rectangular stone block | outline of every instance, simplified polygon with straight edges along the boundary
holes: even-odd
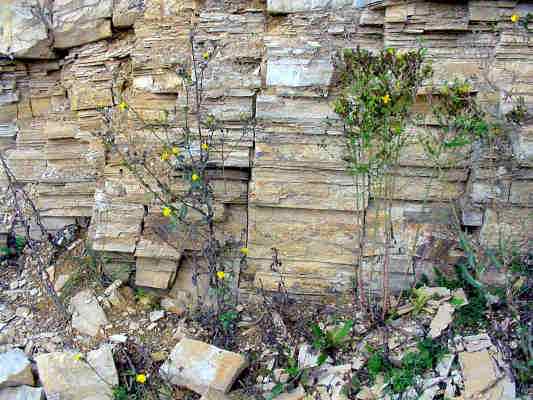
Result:
[[[137,242],[140,236],[141,226],[145,211],[142,205],[123,203],[124,202],[116,203],[105,197],[101,192],[97,191],[95,195],[95,201],[91,223],[90,233],[93,249],[97,251],[113,251],[129,253],[133,253]]]
[[[137,257],[136,264],[135,284],[138,286],[156,288],[165,290],[170,288],[176,276],[177,265],[178,265],[176,260],[172,260],[156,258]]]
[[[365,209],[367,202],[367,194],[366,185],[362,178],[358,179],[342,171],[311,170],[280,168],[267,168],[257,167],[252,170],[252,178],[249,191],[249,204],[274,207],[313,209],[336,210],[352,211]]]
[[[480,241],[483,246],[490,248],[498,248],[502,243],[506,246],[511,246],[523,250],[533,247],[533,208],[507,207],[502,207],[497,209],[488,208],[485,213],[484,222],[480,232]]]
[[[322,87],[328,87],[332,78],[333,70],[333,66],[329,60],[288,58],[280,58],[278,59],[271,59],[267,60],[267,71],[266,80],[267,86],[307,87],[313,86]]]
[[[281,260],[299,260],[338,263],[352,263],[355,256],[358,232],[354,214],[350,212],[297,209],[260,207],[249,205],[249,249],[251,257],[264,258],[272,258],[272,248],[278,249]]]

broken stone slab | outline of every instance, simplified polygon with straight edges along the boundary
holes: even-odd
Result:
[[[0,389],[0,400],[44,400],[44,393],[43,388],[37,387],[37,388],[29,386],[20,386],[16,387],[12,387],[8,388]]]
[[[138,257],[136,265],[137,265],[136,269],[135,284],[139,286],[162,289],[168,289],[175,280],[177,268],[177,261],[173,260],[152,258]]]
[[[184,338],[173,349],[169,358],[160,368],[161,375],[165,377],[173,384],[185,387],[198,393],[203,394],[212,389],[227,393],[240,373],[247,367],[248,363],[245,357],[239,354],[227,351],[197,340]]]
[[[18,349],[13,349],[4,353],[0,353],[0,388],[24,385],[28,385],[32,386],[34,383],[34,378],[31,369],[31,364],[28,358],[22,350]]]
[[[464,398],[469,399],[480,398],[481,395],[484,400],[511,400],[515,399],[516,393],[515,385],[511,378],[503,371],[499,369],[495,361],[487,350],[473,352],[463,352],[459,353],[459,360],[462,370],[464,382]]]
[[[437,313],[433,319],[430,324],[430,330],[429,334],[432,339],[439,337],[445,329],[449,326],[453,319],[454,307],[450,303],[446,302],[439,306]]]
[[[474,335],[463,337],[463,343],[465,347],[468,352],[474,352],[487,349],[492,345],[492,342],[490,336],[486,334],[481,334],[477,335]]]
[[[87,289],[76,294],[71,300],[71,305],[73,309],[72,322],[72,327],[82,333],[92,336],[97,336],[100,332],[101,328],[109,323],[105,313],[91,289]]]
[[[76,353],[70,352],[55,352],[38,355],[35,359],[37,364],[38,373],[48,399],[89,400],[108,400],[113,398],[112,390],[112,386],[104,381],[98,374],[93,367],[83,360],[77,360]]]
[[[94,369],[103,380],[113,386],[119,385],[119,379],[117,370],[114,361],[111,344],[104,344],[98,349],[91,351],[87,354],[87,361]]]

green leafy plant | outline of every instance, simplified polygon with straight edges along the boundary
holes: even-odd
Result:
[[[389,385],[390,390],[394,393],[403,393],[415,383],[416,377],[420,376],[428,370],[434,368],[442,356],[447,353],[446,349],[439,343],[427,338],[417,343],[416,350],[409,352],[403,356],[400,367],[396,367],[385,357],[383,352],[370,349],[371,353],[366,365],[371,381],[375,380],[378,375],[382,374]]]
[[[329,354],[342,346],[350,333],[353,326],[353,320],[347,320],[342,325],[329,330],[322,329],[319,325],[315,323],[311,325],[311,333],[313,337],[313,347],[318,351],[320,351],[318,362],[319,365],[323,364],[326,360]]]

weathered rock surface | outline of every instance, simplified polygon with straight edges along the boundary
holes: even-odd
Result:
[[[34,383],[34,378],[31,369],[31,365],[29,360],[23,351],[18,349],[14,349],[4,353],[0,353],[0,388],[10,387],[13,386],[28,385],[32,386]]]
[[[73,309],[72,322],[73,328],[86,335],[95,336],[99,334],[102,327],[109,323],[104,311],[98,302],[92,290],[88,289],[75,294],[71,300],[71,305]]]
[[[10,388],[0,389],[0,400],[44,400],[44,391],[41,387],[19,386]]]
[[[499,369],[494,359],[487,350],[475,352],[463,352],[459,353],[459,359],[462,369],[465,389],[464,394],[464,399],[470,399],[482,397],[487,400],[511,400],[515,399],[515,385],[505,371]]]
[[[80,1],[66,0],[59,0],[53,2],[53,25],[54,47],[61,49],[78,46],[109,37],[111,37],[112,0],[84,0]]]
[[[0,25],[2,29],[0,32],[0,54],[7,55],[18,58],[25,58],[44,59],[53,58],[54,54],[51,48],[52,40],[46,25],[50,20],[50,9],[46,7],[46,2],[41,2],[38,0],[5,0],[0,3]]]
[[[429,336],[434,339],[440,336],[445,329],[449,326],[453,319],[454,307],[450,303],[446,302],[441,304],[435,316],[431,322]]]
[[[238,376],[247,366],[247,361],[244,356],[217,348],[217,347],[195,340],[184,338],[175,346],[169,358],[162,366],[160,370],[161,374],[169,379],[171,383],[188,388],[202,394],[212,389],[227,393]]]
[[[117,370],[114,362],[112,350],[110,345],[104,344],[98,349],[92,351],[87,354],[87,361],[104,381],[113,386],[119,385],[119,379]]]
[[[68,400],[108,400],[113,398],[112,391],[112,387],[108,384],[97,374],[93,368],[84,361],[75,359],[75,353],[65,352],[58,352],[39,355],[35,358],[40,379],[43,385],[47,398],[58,398]]]

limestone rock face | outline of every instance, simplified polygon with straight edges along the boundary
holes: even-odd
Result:
[[[0,353],[0,388],[23,385],[34,385],[34,378],[32,374],[30,361],[22,350],[16,349],[4,353]]]
[[[188,388],[202,394],[206,393],[210,389],[227,393],[238,376],[247,366],[247,361],[242,355],[223,350],[203,342],[190,339],[184,338],[174,348],[169,358],[162,366],[160,370],[161,374],[169,379],[171,383]]]
[[[0,31],[0,54],[12,56],[17,58],[42,59],[46,59],[55,57],[51,48],[52,40],[49,34],[47,24],[50,19],[50,10],[41,4],[40,0],[5,0],[0,3],[0,25],[2,28]]]
[[[268,0],[268,11],[274,14],[283,13],[300,12],[347,6],[348,5],[353,5],[354,1],[352,0],[282,0]]]
[[[61,49],[78,46],[112,36],[111,35],[112,0],[84,0],[80,1],[68,0],[60,0],[54,1],[53,12],[53,25],[54,47]]]
[[[47,397],[50,398],[60,398],[66,400],[108,400],[113,398],[112,393],[112,386],[106,383],[95,371],[95,370],[84,361],[75,359],[75,354],[68,352],[56,352],[39,355],[35,358],[40,379],[42,383]]]
[[[88,289],[76,294],[71,300],[71,305],[73,309],[72,324],[73,328],[86,335],[95,336],[99,334],[102,327],[108,323],[106,315],[92,291]]]
[[[141,2],[133,2],[130,0],[115,0],[113,6],[113,15],[112,22],[114,27],[123,28],[132,26],[137,18],[142,15],[143,7]]]
[[[0,400],[44,400],[44,391],[41,387],[36,388],[28,386],[19,386],[15,387],[0,389]]]

